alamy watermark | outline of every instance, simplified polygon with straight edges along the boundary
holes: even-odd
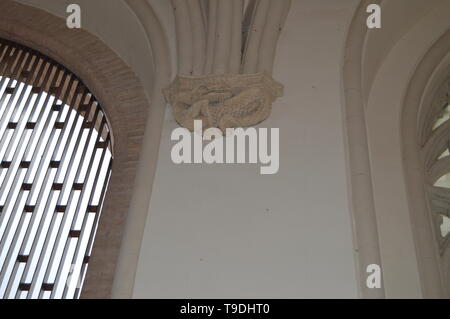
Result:
[[[370,14],[367,19],[367,27],[370,29],[380,29],[381,27],[381,9],[380,5],[376,4],[370,4],[367,8],[366,12]]]
[[[279,128],[271,128],[269,137],[269,129],[265,128],[227,128],[224,136],[220,129],[216,128],[208,128],[203,133],[202,121],[197,119],[194,123],[194,133],[189,132],[186,128],[177,128],[171,133],[171,141],[179,141],[172,148],[171,155],[172,161],[176,164],[198,164],[202,163],[211,164],[261,164],[260,171],[262,175],[276,174],[279,169]],[[205,142],[209,142],[204,146]]]
[[[380,265],[376,264],[371,264],[366,267],[366,272],[368,275],[366,281],[366,286],[370,289],[380,289],[382,284],[381,277],[381,269]]]
[[[81,7],[77,4],[71,4],[67,6],[66,11],[69,14],[66,19],[66,24],[69,29],[80,28],[81,28]]]

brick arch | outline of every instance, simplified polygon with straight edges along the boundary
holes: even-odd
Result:
[[[50,57],[76,74],[94,94],[100,102],[108,118],[114,138],[114,163],[109,187],[106,196],[83,291],[83,298],[110,298],[123,231],[131,200],[146,123],[150,103],[138,78],[126,64],[106,45],[96,37],[81,29],[67,29],[65,20],[52,15],[44,11],[8,0],[1,0],[0,5],[0,37],[32,48]]]

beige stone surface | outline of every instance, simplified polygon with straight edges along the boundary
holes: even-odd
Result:
[[[272,79],[270,75],[265,73],[257,74],[237,74],[194,76],[178,75],[171,86],[164,91],[167,102],[172,105],[175,119],[180,125],[194,131],[194,120],[202,120],[203,128],[218,127],[224,132],[226,128],[239,127],[246,127],[258,124],[263,121],[270,115],[273,103],[275,99],[282,96],[283,86]]]

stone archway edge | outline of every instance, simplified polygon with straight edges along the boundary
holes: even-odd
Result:
[[[404,168],[410,213],[413,227],[417,258],[420,274],[421,284],[424,298],[440,298],[445,297],[445,279],[439,265],[439,252],[433,232],[433,223],[429,215],[428,199],[425,195],[424,186],[426,182],[423,172],[425,166],[420,157],[422,144],[418,126],[418,117],[423,129],[424,121],[420,116],[425,117],[426,113],[419,113],[425,109],[423,105],[424,101],[431,101],[428,90],[431,76],[438,70],[440,64],[448,53],[450,49],[450,31],[447,31],[428,51],[418,65],[408,86],[405,96],[402,113],[401,134],[403,145],[402,151],[404,162]],[[436,143],[426,150],[432,154],[437,154],[434,150],[439,149],[439,140],[447,140],[445,134],[438,137]],[[448,76],[447,68],[444,73]]]
[[[374,199],[368,145],[364,103],[362,96],[362,71],[361,66],[364,43],[367,32],[365,20],[365,12],[368,5],[372,3],[380,4],[381,0],[373,1],[363,0],[357,9],[350,26],[345,49],[343,74],[345,107],[344,112],[345,120],[344,124],[347,140],[348,175],[350,192],[350,204],[353,220],[353,226],[357,267],[357,272],[359,276],[360,292],[362,298],[385,298],[384,285],[379,289],[369,289],[366,284],[366,269],[368,265],[375,264],[382,266]]]
[[[150,4],[145,0],[125,0],[130,9],[135,13],[146,33],[152,52],[155,68],[154,85],[152,89],[151,106],[149,111],[140,160],[138,164],[137,175],[127,221],[124,227],[124,231],[119,258],[111,294],[111,298],[132,298],[141,245],[144,235],[145,225],[149,214],[149,205],[161,136],[162,126],[166,104],[162,90],[169,85],[172,73],[171,66],[171,54],[164,30],[157,15]]]

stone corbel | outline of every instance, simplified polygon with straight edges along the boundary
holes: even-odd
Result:
[[[217,127],[223,131],[227,128],[253,126],[263,121],[270,115],[273,101],[283,95],[283,86],[271,78],[278,37],[282,30],[291,4],[291,0],[251,0],[245,9],[243,0],[220,1],[216,0],[172,0],[177,30],[178,75],[169,87],[164,90],[166,101],[172,105],[175,119],[182,126],[190,130],[194,130],[194,120],[202,120],[204,128]]]
[[[167,102],[172,105],[175,119],[180,125],[194,131],[194,120],[202,120],[203,128],[217,127],[225,132],[225,128],[238,127],[246,127],[255,125],[263,121],[270,115],[273,101],[277,98],[282,96],[283,86],[277,82],[267,73],[259,73],[255,74],[237,74],[194,76],[178,75],[170,87],[164,91]]]

